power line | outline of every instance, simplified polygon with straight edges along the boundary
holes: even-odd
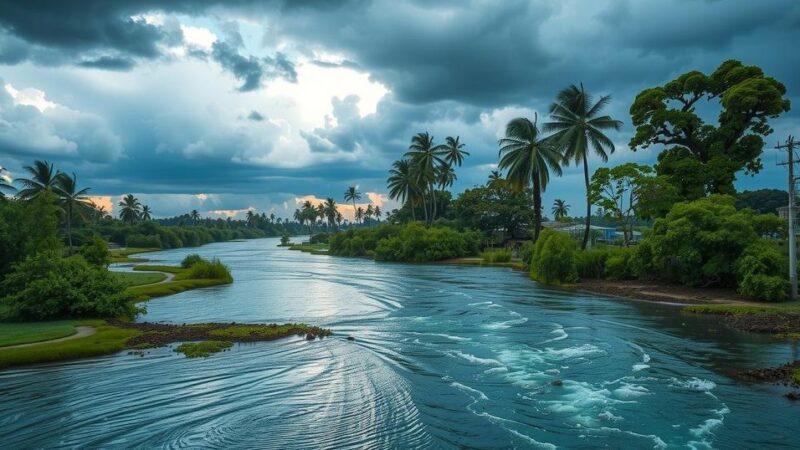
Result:
[[[797,256],[795,222],[795,195],[797,179],[794,174],[794,165],[798,160],[794,152],[796,145],[793,136],[789,135],[784,145],[778,144],[774,149],[781,150],[786,150],[788,157],[787,161],[777,164],[788,166],[788,188],[789,194],[788,217],[789,257],[790,261],[789,268],[789,275],[791,286],[791,300],[795,300],[798,294],[797,273]]]

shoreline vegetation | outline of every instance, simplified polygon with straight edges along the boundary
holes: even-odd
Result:
[[[182,343],[174,350],[188,357],[207,357],[214,353],[227,350],[236,342],[253,342],[270,341],[295,335],[309,341],[329,336],[333,333],[328,329],[302,324],[259,324],[207,323],[178,325],[143,322],[133,322],[126,318],[27,322],[0,322],[0,370],[13,367],[42,363],[64,361],[115,353],[128,349],[130,354],[144,356],[144,350]],[[133,303],[145,302],[153,298],[170,295],[188,290],[233,283],[228,267],[217,260],[207,261],[196,255],[188,255],[180,266],[140,264],[133,267],[133,272],[109,272],[125,286],[125,292]],[[159,250],[130,248],[114,252],[128,261],[147,261],[142,258],[130,258],[129,255]],[[94,331],[86,336],[78,336],[78,328],[89,328]]]

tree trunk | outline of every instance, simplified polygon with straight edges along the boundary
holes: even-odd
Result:
[[[541,205],[542,202],[541,197],[541,188],[538,176],[535,176],[533,180],[533,185],[534,229],[534,233],[533,240],[535,243],[538,239],[540,233],[542,220]]]
[[[432,213],[430,218],[431,226],[435,219],[437,211],[437,203],[436,198],[435,187],[431,183],[430,190],[431,188],[432,205],[431,210],[432,208]]]
[[[358,223],[357,219],[356,218],[356,209],[355,198],[353,198],[352,201],[354,209],[354,222]]]
[[[415,208],[413,200],[409,200],[408,203],[409,207],[411,211],[412,219],[412,221],[416,221],[415,212]]]
[[[586,208],[585,229],[581,249],[584,250],[586,249],[589,238],[591,223],[591,203],[589,195],[589,187],[590,183],[589,178],[589,171],[587,157],[584,152],[583,157],[584,174],[586,190],[586,202],[587,200]]]
[[[67,209],[67,230],[69,250],[68,251],[68,255],[72,256],[72,245],[71,230],[72,208],[71,204],[68,204]]]
[[[421,196],[423,204],[424,218],[425,223],[427,226],[428,222],[428,208],[426,200],[426,196],[423,194]]]

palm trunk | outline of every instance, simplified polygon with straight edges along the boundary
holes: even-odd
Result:
[[[357,224],[358,222],[356,216],[356,209],[355,198],[353,198],[352,201],[354,209],[354,220]]]
[[[416,221],[415,212],[415,208],[413,200],[409,200],[408,203],[409,207],[411,211],[412,219],[412,221]]]
[[[72,247],[71,228],[72,208],[71,204],[68,204],[67,209],[67,227],[68,243],[69,247],[68,251],[68,255],[72,256]]]
[[[541,207],[541,190],[540,181],[537,175],[533,180],[533,192],[534,214],[534,233],[533,240],[535,243],[538,239],[540,233],[542,220]]]
[[[426,226],[428,223],[428,206],[425,198],[427,197],[423,194],[421,197],[423,203],[424,219]]]
[[[585,228],[581,249],[585,250],[588,242],[591,224],[591,203],[589,195],[589,171],[587,157],[585,152],[583,158],[584,174],[587,197],[586,211]]]
[[[431,218],[430,217],[431,226],[435,219],[437,208],[436,195],[434,186],[431,184],[430,190],[431,188],[432,205],[431,207],[432,211]]]

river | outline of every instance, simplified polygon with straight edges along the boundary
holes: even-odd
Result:
[[[232,350],[204,359],[188,359],[166,348],[152,350],[143,357],[123,353],[71,362],[0,371],[0,448],[102,447],[107,448],[266,448],[289,449],[332,448],[788,448],[795,444],[800,411],[773,386],[738,382],[725,375],[739,369],[779,364],[798,357],[797,349],[785,341],[730,330],[713,320],[679,314],[675,306],[612,299],[541,287],[520,272],[497,268],[379,263],[367,260],[310,255],[277,247],[278,239],[261,239],[146,254],[155,263],[177,264],[189,252],[219,258],[233,269],[234,284],[192,291],[149,301],[143,320],[177,323],[216,322],[302,322],[332,328],[334,336],[310,343],[296,336],[273,342],[235,344]]]

